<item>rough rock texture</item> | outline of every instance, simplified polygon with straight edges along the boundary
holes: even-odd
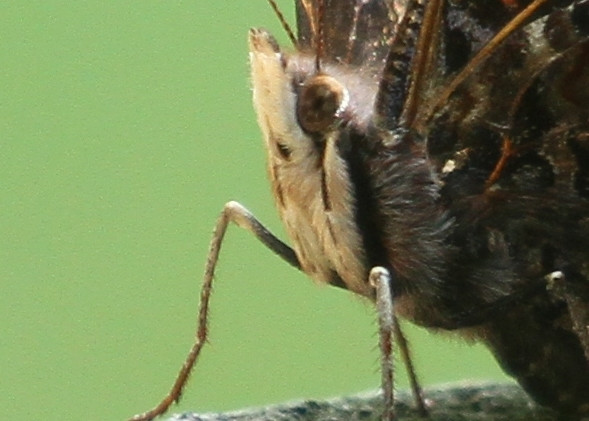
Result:
[[[496,384],[486,383],[482,384],[460,383],[428,389],[425,393],[430,410],[430,421],[437,421],[550,421],[563,420],[550,411],[534,405],[527,396],[516,384]],[[247,409],[223,413],[209,413],[205,414],[187,413],[174,415],[167,421],[281,421],[309,421],[314,420],[330,421],[343,420],[358,421],[379,420],[381,409],[380,395],[376,391],[353,396],[322,401],[308,400],[295,401],[262,408]],[[399,421],[423,420],[414,409],[412,396],[406,392],[398,392],[396,407]]]

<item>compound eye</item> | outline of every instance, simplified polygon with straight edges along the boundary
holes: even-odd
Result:
[[[330,76],[319,74],[308,79],[303,85],[299,93],[297,105],[297,117],[300,125],[306,132],[313,133],[325,133],[333,129],[347,107],[349,102],[347,89],[334,78]]]

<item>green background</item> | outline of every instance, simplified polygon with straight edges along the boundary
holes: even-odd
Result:
[[[276,18],[265,1],[11,1],[0,2],[0,419],[89,420],[120,420],[154,405],[167,391],[193,339],[201,274],[214,221],[227,200],[241,201],[282,236],[265,176],[263,147],[251,105],[246,36],[249,26],[263,26],[282,33]],[[303,397],[322,398],[376,387],[379,382],[376,329],[372,307],[348,293],[317,285],[276,258],[248,234],[232,226],[226,238],[213,299],[210,338],[179,408],[203,411],[225,410]],[[485,349],[414,329],[410,331],[419,372],[426,384],[463,379],[505,378]],[[291,20],[290,1],[281,2]],[[399,386],[407,387],[402,373]]]

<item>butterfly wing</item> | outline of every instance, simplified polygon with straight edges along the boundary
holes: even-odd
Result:
[[[394,33],[395,23],[398,19],[398,14],[393,7],[393,3],[385,0],[328,0],[324,1],[322,17],[318,16],[320,12],[317,0],[296,0],[296,6],[297,28],[299,49],[310,52],[315,53],[320,22],[322,22],[323,59],[336,63],[369,68],[376,75],[380,75],[380,71],[391,44]]]
[[[441,201],[458,223],[449,241],[461,254],[460,277],[472,280],[463,287],[472,291],[477,271],[486,266],[498,289],[504,289],[505,299],[492,306],[479,333],[507,372],[515,376],[538,402],[566,411],[585,411],[589,403],[589,343],[588,337],[589,315],[589,121],[589,46],[586,2],[551,2],[537,11],[488,54],[484,61],[456,86],[452,84],[459,74],[472,64],[475,56],[520,10],[486,2],[467,2],[460,7],[448,6],[445,16],[441,66],[446,72],[433,78],[441,88],[429,86],[424,90],[430,98],[423,103],[414,127],[427,138],[428,157],[441,185]],[[556,287],[550,282],[554,275],[560,280]],[[505,258],[496,259],[501,249]]]

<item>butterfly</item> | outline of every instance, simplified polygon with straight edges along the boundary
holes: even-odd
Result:
[[[158,407],[133,419],[146,420],[162,413],[177,399],[206,338],[207,311],[214,269],[226,227],[230,221],[249,230],[270,249],[315,280],[337,286],[375,302],[379,316],[385,410],[383,420],[394,419],[391,346],[397,342],[410,366],[398,317],[433,330],[447,330],[487,345],[505,371],[516,379],[537,403],[567,414],[589,414],[589,0],[296,0],[296,36],[274,2],[270,0],[295,48],[282,47],[266,30],[252,29],[249,36],[254,104],[266,147],[269,177],[276,205],[292,247],[278,239],[242,205],[229,201],[220,217],[208,257],[201,302],[197,340],[170,394]],[[421,389],[414,383],[418,403]]]

